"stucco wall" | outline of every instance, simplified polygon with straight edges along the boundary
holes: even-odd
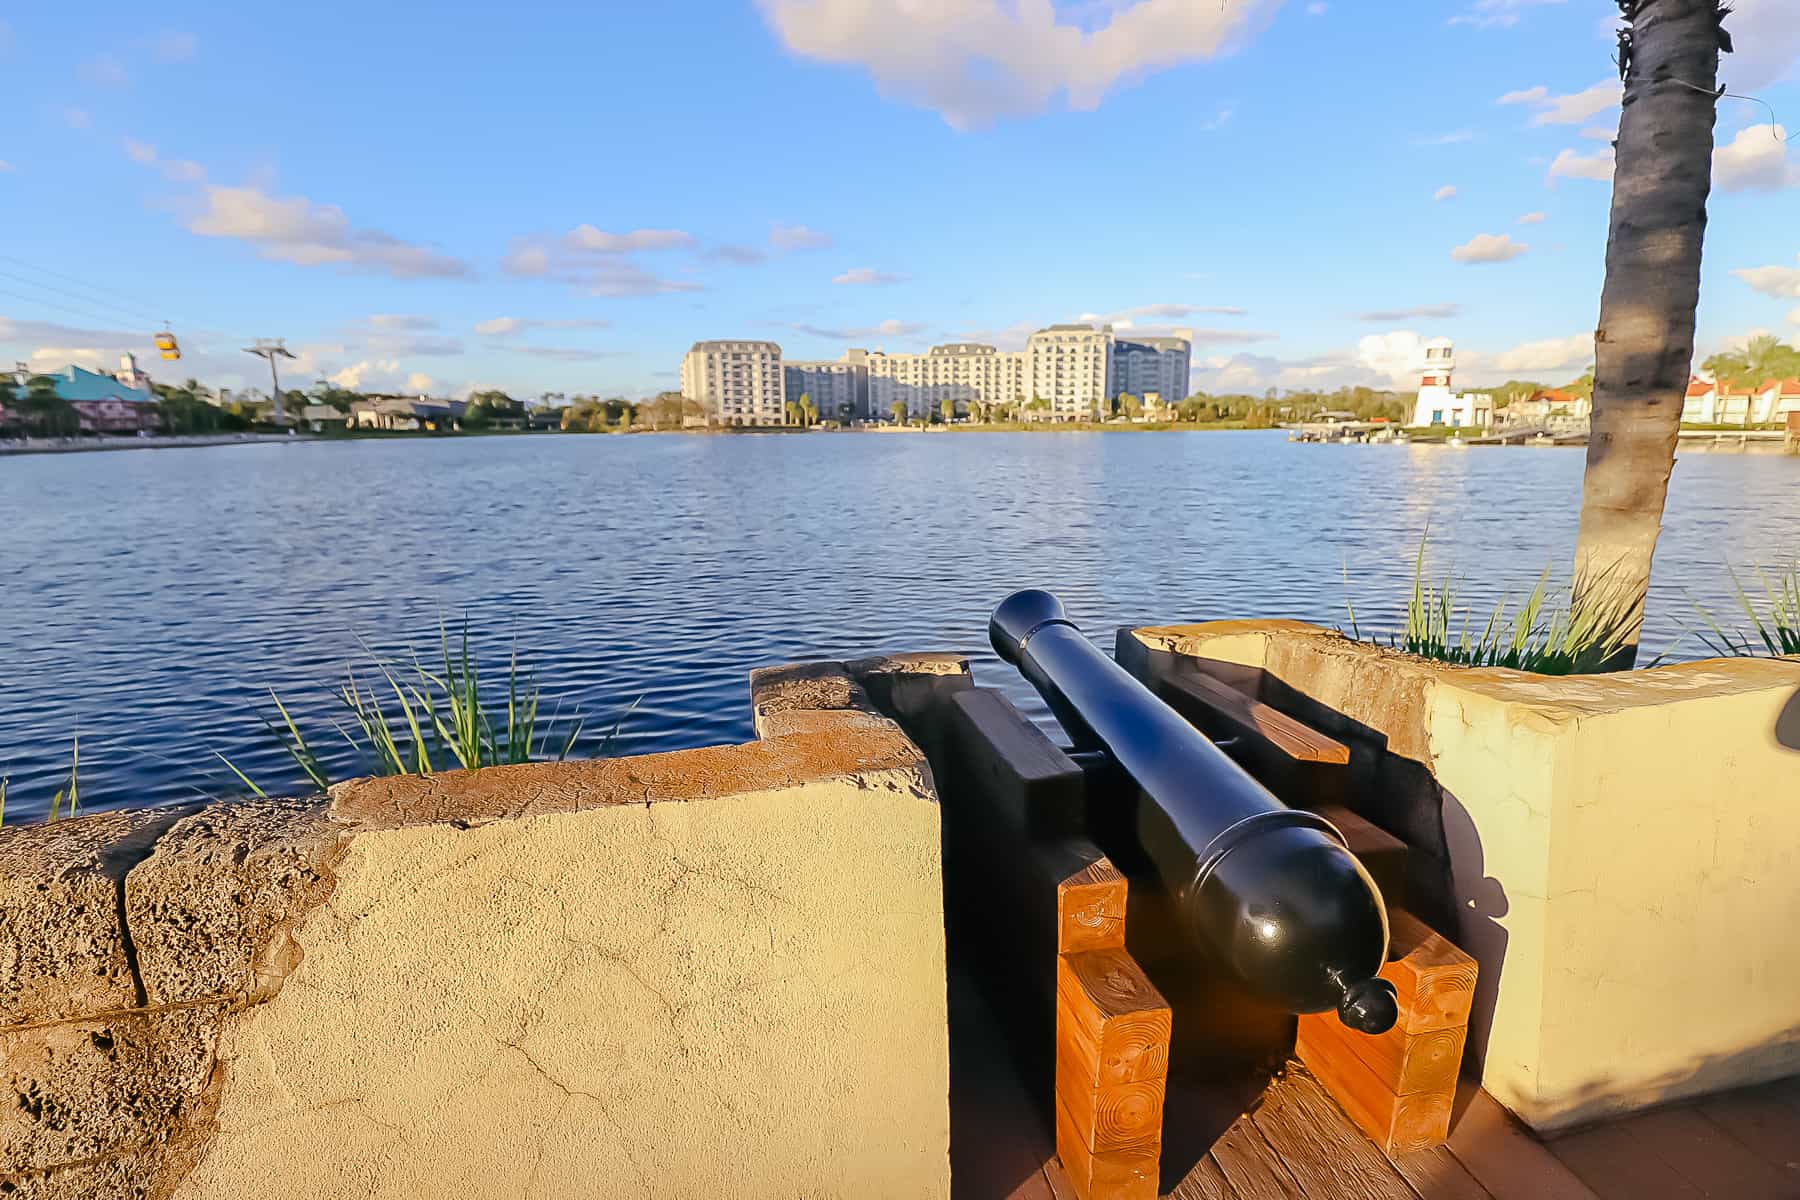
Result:
[[[1221,622],[1134,631],[1148,647],[1256,667],[1307,703],[1338,714],[1328,731],[1394,762],[1422,764],[1432,776],[1431,813],[1382,813],[1383,797],[1368,790],[1404,773],[1379,770],[1359,777],[1358,802],[1404,837],[1437,827],[1450,865],[1459,942],[1480,958],[1483,982],[1470,1037],[1485,1089],[1539,1129],[1557,1128],[1615,1112],[1800,1071],[1800,717],[1800,660],[1713,660],[1611,676],[1553,679],[1504,670],[1451,669],[1292,622]]]
[[[86,819],[0,834],[0,964],[0,1034],[0,1189],[21,1197],[217,1199],[269,1194],[324,1197],[948,1196],[948,1065],[938,811],[927,765],[895,724],[870,712],[858,675],[830,663],[759,685],[759,742],[629,759],[503,768],[347,784],[326,797]],[[931,658],[925,675],[967,668]]]

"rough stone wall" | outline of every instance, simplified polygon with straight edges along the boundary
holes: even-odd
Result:
[[[934,656],[758,674],[758,743],[625,759],[501,768],[348,784],[323,797],[99,816],[0,832],[0,1197],[154,1200],[282,1194],[315,1197],[948,1195],[947,1054],[937,808],[924,759],[893,723],[869,710],[868,694],[908,675],[967,674],[960,661]]]
[[[342,841],[320,798],[94,816],[0,833],[0,1196],[166,1197],[205,1144],[221,1082],[215,1048],[226,1020],[272,993],[297,960],[288,948],[288,928],[329,893]]]
[[[1263,697],[1343,740],[1377,749],[1386,766],[1356,780],[1359,805],[1416,847],[1437,826],[1453,877],[1455,938],[1481,961],[1481,980],[1469,1038],[1486,1090],[1535,1126],[1549,1130],[1660,1102],[1800,1072],[1800,957],[1792,952],[1800,908],[1800,659],[1717,659],[1606,676],[1553,678],[1500,669],[1456,669],[1292,622],[1221,622],[1134,631],[1147,647],[1261,668],[1286,698]],[[1428,772],[1426,788],[1411,786],[1405,763]]]

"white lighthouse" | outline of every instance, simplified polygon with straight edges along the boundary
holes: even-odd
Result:
[[[1412,422],[1414,426],[1446,425],[1457,428],[1486,426],[1492,421],[1492,398],[1484,394],[1470,393],[1456,394],[1453,389],[1454,349],[1451,339],[1439,337],[1426,341],[1417,365],[1420,381]]]

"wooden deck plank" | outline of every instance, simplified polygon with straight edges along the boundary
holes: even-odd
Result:
[[[1341,1110],[1315,1078],[1292,1064],[1284,1076],[1272,1082],[1250,1118],[1282,1159],[1299,1186],[1301,1196],[1354,1195],[1363,1200],[1416,1200],[1415,1193],[1390,1162]]]
[[[1694,1106],[1698,1112],[1795,1181],[1795,1192],[1800,1195],[1800,1110],[1786,1102],[1784,1084],[1748,1088],[1701,1099]]]
[[[1043,1177],[1054,1200],[1080,1200],[1080,1196],[1057,1158],[1053,1157],[1043,1165]]]
[[[1644,1153],[1653,1153],[1697,1189],[1700,1195],[1738,1200],[1780,1200],[1793,1197],[1792,1180],[1687,1105],[1653,1111],[1618,1122],[1613,1128],[1636,1140]]]
[[[1650,1196],[1665,1200],[1702,1200],[1705,1194],[1691,1184],[1662,1159],[1616,1125],[1606,1124],[1561,1137],[1548,1144],[1551,1151],[1603,1200],[1641,1200]]]
[[[1392,1159],[1397,1171],[1423,1200],[1492,1200],[1492,1196],[1455,1157],[1446,1146],[1440,1145]]]
[[[1466,1109],[1454,1123],[1447,1144],[1459,1162],[1497,1200],[1594,1200],[1595,1193],[1571,1170],[1525,1130],[1499,1103],[1479,1089],[1473,1091]]]
[[[1166,1200],[1238,1200],[1237,1194],[1216,1161],[1209,1155],[1201,1160],[1189,1174],[1167,1195]]]
[[[1246,1115],[1225,1132],[1214,1145],[1210,1156],[1228,1181],[1237,1200],[1287,1200],[1304,1194],[1278,1154],[1258,1132],[1252,1120]]]

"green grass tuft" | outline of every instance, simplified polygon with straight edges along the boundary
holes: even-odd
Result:
[[[1595,674],[1627,644],[1634,632],[1635,598],[1609,571],[1578,589],[1553,590],[1548,567],[1515,611],[1510,597],[1503,597],[1488,615],[1479,633],[1474,632],[1474,612],[1458,601],[1458,580],[1448,573],[1436,584],[1425,573],[1429,529],[1418,545],[1404,629],[1388,637],[1388,644],[1409,654],[1441,662],[1480,667],[1503,667],[1547,675]],[[1352,637],[1365,641],[1356,625],[1352,606]]]
[[[1700,637],[1716,655],[1731,657],[1800,655],[1800,560],[1784,570],[1771,572],[1757,566],[1756,573],[1763,594],[1760,608],[1735,571],[1728,568],[1737,604],[1750,623],[1750,630],[1728,630],[1703,604],[1693,603],[1711,633]]]
[[[349,728],[333,723],[337,732],[356,750],[364,772],[381,775],[428,774],[444,768],[473,768],[550,759],[562,760],[575,750],[586,724],[578,711],[563,721],[560,704],[546,719],[541,712],[541,692],[530,671],[520,667],[516,645],[511,654],[502,697],[484,691],[471,646],[466,617],[454,648],[446,628],[440,626],[441,670],[428,670],[415,654],[405,667],[381,658],[363,644],[374,673],[367,685],[352,669],[334,695],[350,715]],[[324,790],[333,784],[323,760],[280,698],[270,692],[281,722],[263,722],[314,786]],[[608,753],[625,721],[638,706],[635,700],[597,749],[600,757]],[[228,759],[220,758],[239,780],[260,796],[264,791]]]

